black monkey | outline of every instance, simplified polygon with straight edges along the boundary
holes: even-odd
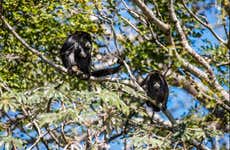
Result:
[[[167,109],[167,102],[169,93],[169,89],[166,81],[164,76],[158,71],[153,71],[152,73],[151,71],[143,81],[141,84],[141,85],[144,89],[149,97],[150,97],[157,102],[155,103],[157,104],[161,103],[162,105],[162,109],[165,110]],[[153,110],[157,112],[160,111],[160,108],[149,101],[147,103],[148,106],[152,107]]]
[[[113,74],[117,72],[121,69],[122,63],[119,59],[119,65],[115,67],[98,70],[91,72],[90,73],[91,61],[92,39],[89,33],[82,31],[76,31],[76,32],[68,37],[65,42],[60,52],[62,61],[64,66],[67,68],[69,74],[73,75],[76,71],[76,70],[80,70],[86,77],[83,79],[88,79],[91,75],[95,77],[99,77],[108,75]]]
[[[82,31],[76,31],[76,32],[68,37],[65,42],[60,52],[62,61],[64,66],[67,68],[68,72],[68,73],[72,75],[74,72],[75,67],[76,67],[81,71],[88,76],[89,76],[90,72],[91,54],[92,44],[92,40],[90,34],[87,33]]]

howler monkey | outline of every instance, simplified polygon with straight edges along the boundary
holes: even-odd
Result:
[[[120,60],[119,65],[115,67],[98,70],[91,72],[90,73],[91,63],[91,56],[92,44],[92,40],[90,34],[86,32],[80,31],[76,31],[76,32],[68,37],[64,43],[62,47],[60,52],[62,61],[64,66],[67,68],[69,74],[73,75],[76,71],[77,70],[82,72],[82,73],[87,76],[83,79],[88,79],[91,75],[95,77],[99,77],[108,75],[113,74],[117,72],[121,69],[122,64]]]
[[[144,89],[149,97],[156,101],[156,104],[162,104],[162,109],[165,110],[167,109],[167,103],[169,92],[168,86],[164,76],[158,71],[151,71],[143,81],[141,84],[141,85]],[[160,108],[149,101],[147,103],[148,106],[152,107],[153,110],[157,112],[160,111]]]
[[[89,75],[90,73],[91,54],[92,44],[91,36],[88,33],[80,31],[76,31],[73,35],[70,35],[66,40],[60,52],[62,61],[64,66],[67,68],[69,74],[73,74],[74,72],[74,66],[79,67],[77,68],[85,74]]]

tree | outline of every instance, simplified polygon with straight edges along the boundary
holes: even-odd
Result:
[[[218,1],[188,1],[183,0],[175,1],[157,0],[107,1],[70,0],[56,1],[26,1],[2,0],[0,10],[1,21],[0,40],[0,114],[1,118],[0,125],[0,147],[7,149],[55,149],[59,148],[72,149],[160,149],[227,149],[227,143],[229,136],[229,113],[230,109],[229,94],[229,55],[230,43],[229,14],[230,4],[228,0]],[[125,56],[123,68],[120,73],[109,77],[97,78],[91,77],[89,81],[83,81],[74,76],[69,76],[60,61],[59,51],[67,35],[72,33],[76,30],[85,31],[90,33],[94,36],[93,67],[98,68],[105,65],[112,65],[117,58]],[[153,70],[158,70],[165,74],[167,81],[170,86],[170,97],[168,105],[168,109],[177,120],[174,125],[161,113],[150,114],[153,112],[144,103],[150,100],[139,84],[140,80]],[[187,112],[182,115],[178,115],[178,110]],[[182,99],[179,106],[178,98]],[[184,93],[188,97],[181,97]]]

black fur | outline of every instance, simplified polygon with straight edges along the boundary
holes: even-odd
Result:
[[[167,109],[167,103],[169,92],[168,84],[167,83],[164,76],[158,71],[153,71],[152,73],[151,71],[143,81],[141,84],[141,85],[146,91],[148,96],[155,100],[157,104],[161,103],[162,105],[162,109]],[[160,108],[149,101],[147,103],[148,106],[152,107],[153,110],[157,112],[160,111]]]
[[[113,74],[117,73],[122,67],[122,63],[121,62],[118,66],[110,68],[98,70],[92,72],[91,75],[95,77],[99,77]]]
[[[121,69],[121,64],[115,67],[106,69],[98,70],[91,72],[90,73],[91,63],[91,56],[92,44],[92,40],[90,34],[82,31],[76,31],[76,32],[68,37],[65,42],[60,52],[62,61],[64,66],[67,68],[69,74],[73,75],[76,71],[75,69],[79,70],[85,75],[87,76],[82,79],[88,79],[91,75],[95,77],[99,77],[108,75],[113,74],[117,72]]]
[[[90,75],[91,54],[92,44],[91,36],[88,33],[80,31],[76,31],[76,32],[68,37],[63,46],[60,52],[61,53],[61,57],[63,64],[67,69],[69,74],[74,74],[74,72],[73,67],[75,66],[76,67],[81,71],[88,76]]]

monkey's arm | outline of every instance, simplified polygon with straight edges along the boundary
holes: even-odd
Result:
[[[71,38],[70,36],[64,43],[60,51],[61,60],[62,60],[64,66],[68,69],[70,68],[74,61],[75,60],[70,60],[70,57],[69,57],[72,53],[73,57],[72,59],[74,59],[74,55],[73,50],[74,42],[70,40]]]

